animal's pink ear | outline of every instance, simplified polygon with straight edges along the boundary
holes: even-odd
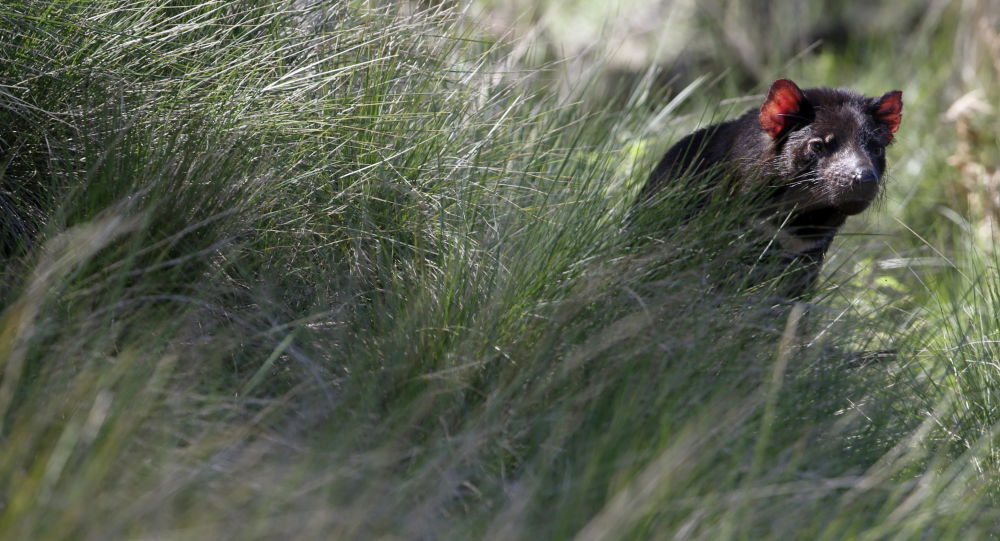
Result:
[[[805,96],[795,83],[787,79],[778,79],[771,86],[767,97],[760,110],[759,121],[762,128],[773,138],[777,137],[787,129],[791,123],[790,117],[796,115],[800,110],[805,101]]]
[[[903,105],[902,98],[902,91],[896,90],[887,93],[882,96],[879,101],[874,115],[876,120],[887,127],[890,133],[894,133],[898,130],[901,119],[901,114]]]

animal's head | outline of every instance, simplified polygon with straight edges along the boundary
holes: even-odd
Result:
[[[802,90],[789,79],[779,79],[773,83],[758,116],[761,128],[773,142],[774,153],[772,163],[777,176],[788,181],[783,199],[789,203],[809,208],[832,207],[846,215],[856,214],[868,207],[878,195],[886,165],[885,152],[900,124],[902,108],[902,91],[894,90],[874,99],[846,90],[825,88]]]

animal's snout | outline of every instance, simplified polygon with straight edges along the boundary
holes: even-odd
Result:
[[[872,169],[859,169],[854,176],[854,182],[861,185],[865,185],[877,182],[879,177],[876,172]]]
[[[842,212],[848,215],[856,214],[864,210],[877,196],[879,188],[879,176],[873,168],[864,166],[855,168],[853,174],[842,176],[839,186],[831,200],[832,204]]]

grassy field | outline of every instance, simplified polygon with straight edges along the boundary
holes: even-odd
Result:
[[[993,0],[915,2],[879,7],[860,2],[678,3],[671,10],[629,0],[610,13],[590,1],[465,4],[285,1],[11,0],[0,12],[0,539],[990,539],[1000,527],[1000,274],[995,243],[1000,212],[1000,7]],[[742,284],[733,262],[746,256],[739,223],[747,202],[730,200],[685,222],[691,194],[672,190],[641,220],[622,226],[636,193],[665,147],[693,128],[752,106],[776,76],[811,86],[848,86],[871,95],[904,90],[904,121],[889,154],[890,179],[884,200],[838,235],[819,290],[806,310],[775,304],[770,284]],[[850,352],[896,349],[895,358],[860,368],[845,361]],[[727,275],[732,287],[710,286]]]

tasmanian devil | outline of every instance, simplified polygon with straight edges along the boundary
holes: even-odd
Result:
[[[811,289],[830,243],[847,218],[865,210],[879,194],[886,165],[885,152],[901,122],[902,92],[895,90],[873,99],[845,89],[816,88],[803,90],[787,78],[773,82],[764,103],[733,120],[704,128],[685,137],[668,150],[643,187],[638,203],[646,203],[670,182],[683,182],[694,188],[708,186],[708,194],[721,190],[727,193],[761,194],[765,203],[748,228],[764,250],[773,276],[787,274],[783,293],[796,298]]]

